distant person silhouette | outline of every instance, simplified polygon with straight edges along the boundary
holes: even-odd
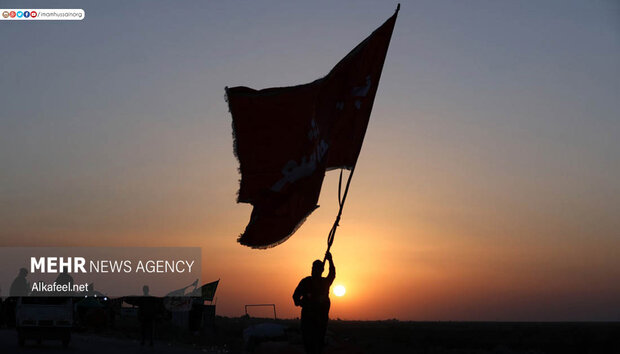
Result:
[[[5,305],[3,302],[2,293],[2,289],[0,286],[0,328],[2,328],[4,324],[5,320]]]
[[[324,270],[324,263],[318,259],[313,262],[311,275],[302,279],[293,294],[293,299],[296,306],[301,306],[301,327],[306,354],[317,354],[322,353],[327,325],[330,306],[329,289],[335,278],[335,267],[333,262],[331,252],[326,252],[326,260],[330,262],[328,276],[325,278],[321,277]]]
[[[21,296],[28,296],[30,284],[27,282],[26,277],[28,273],[27,268],[20,268],[18,275],[14,280],[11,285],[10,290],[10,296],[20,297]]]
[[[71,275],[68,274],[66,266],[61,269],[61,272],[57,277],[55,281],[57,284],[64,285],[69,285],[73,284],[74,281]]]
[[[147,338],[148,338],[150,342],[150,346],[153,346],[153,342],[154,322],[159,309],[158,306],[158,299],[149,295],[149,286],[144,284],[143,289],[143,297],[140,298],[138,302],[138,318],[141,324],[141,335],[142,333],[141,345],[144,345]]]
[[[55,281],[57,284],[62,285],[67,285],[67,290],[65,291],[58,291],[58,294],[71,295],[73,294],[72,286],[74,282],[74,280],[70,274],[68,274],[67,269],[66,267],[62,267],[61,272],[57,277]]]

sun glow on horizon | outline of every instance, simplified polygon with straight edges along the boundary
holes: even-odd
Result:
[[[346,291],[345,287],[342,285],[336,285],[333,290],[334,294],[339,297],[341,297],[345,295]]]

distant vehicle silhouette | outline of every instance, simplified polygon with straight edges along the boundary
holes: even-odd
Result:
[[[15,312],[16,314],[16,326],[18,337],[18,342],[20,346],[24,346],[27,339],[35,339],[39,344],[42,340],[49,339],[60,339],[64,347],[68,347],[71,337],[71,329],[73,325],[73,303],[71,298],[67,297],[33,297],[22,297],[18,298]]]

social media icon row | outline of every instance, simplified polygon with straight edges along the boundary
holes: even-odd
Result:
[[[39,14],[35,11],[23,11],[19,10],[21,11],[3,11],[2,13],[2,17],[5,18],[36,18]]]

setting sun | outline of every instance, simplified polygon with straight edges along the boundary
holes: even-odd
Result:
[[[342,285],[338,285],[334,287],[333,291],[336,296],[340,297],[345,295],[346,290],[344,286]]]

